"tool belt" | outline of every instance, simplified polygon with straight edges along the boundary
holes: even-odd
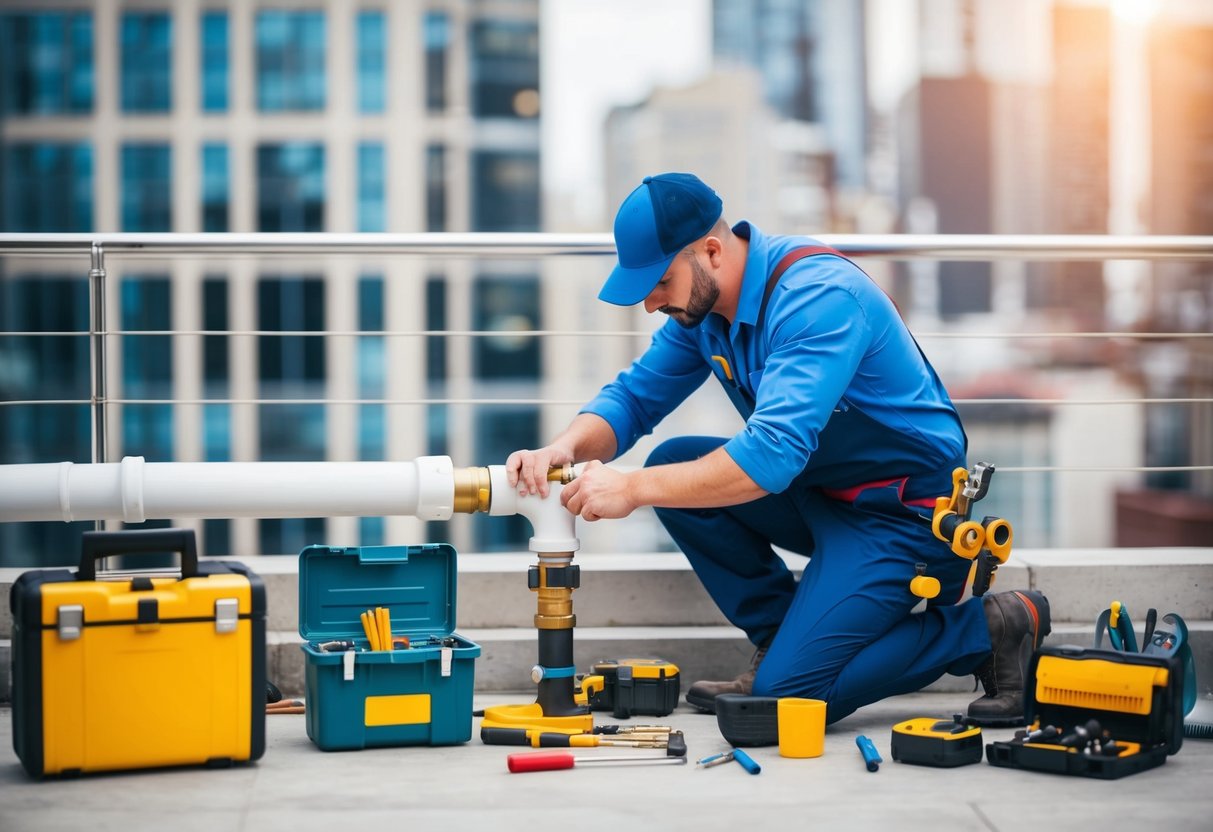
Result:
[[[822,487],[820,491],[828,497],[844,502],[853,503],[863,491],[875,488],[883,488],[897,483],[899,497],[904,505],[917,507],[934,508],[937,497],[918,498],[907,500],[903,496],[908,476],[901,476],[882,480],[878,480],[840,489]]]

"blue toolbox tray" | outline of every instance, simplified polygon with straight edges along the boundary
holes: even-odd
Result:
[[[454,633],[456,601],[456,552],[448,543],[413,546],[343,547],[309,546],[299,554],[300,631],[306,662],[306,723],[308,736],[322,750],[346,750],[380,746],[441,745],[467,742],[471,738],[474,661],[482,651],[478,645]],[[390,611],[393,636],[408,636],[410,648],[370,651],[360,615],[381,606]],[[317,646],[334,641],[354,642],[354,650],[328,653]]]

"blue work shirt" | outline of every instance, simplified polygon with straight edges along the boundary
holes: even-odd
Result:
[[[784,255],[796,248],[821,244],[808,237],[767,236],[744,220],[732,230],[750,242],[736,316],[732,324],[713,312],[695,329],[686,329],[671,318],[655,333],[647,351],[605,387],[581,411],[605,418],[615,433],[618,455],[627,451],[713,374],[719,379],[746,424],[722,447],[755,483],[770,493],[783,492],[793,483],[841,490],[877,480],[908,477],[904,497],[913,499],[951,493],[951,470],[964,464],[967,441],[957,413],[940,380],[909,333],[893,303],[865,273],[845,258],[831,255],[809,256],[790,265],[770,295],[762,322],[759,315],[768,278]]]

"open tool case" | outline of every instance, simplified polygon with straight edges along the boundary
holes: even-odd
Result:
[[[1106,779],[1115,779],[1164,764],[1167,757],[1180,749],[1183,737],[1184,664],[1175,656],[1156,656],[1070,646],[1043,647],[1032,657],[1025,693],[1025,714],[1032,729],[1055,725],[1064,734],[1095,719],[1122,749],[1116,756],[1088,753],[1053,742],[1028,742],[1021,739],[987,744],[987,759],[991,765]]]
[[[308,736],[322,750],[340,750],[382,746],[456,744],[471,739],[474,663],[481,647],[454,633],[456,602],[456,552],[447,544],[338,548],[310,545],[299,554],[300,631],[306,660],[306,724]],[[410,647],[371,651],[360,618],[363,612],[384,606],[390,613],[392,636],[407,636]],[[353,642],[354,649],[329,652],[318,646],[333,641]]]

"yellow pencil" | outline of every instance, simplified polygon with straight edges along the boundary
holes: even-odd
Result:
[[[361,614],[361,619],[368,641],[370,650],[378,650],[378,640],[375,626],[372,623],[372,616],[369,610]]]
[[[391,638],[391,631],[390,614],[388,609],[380,607],[378,611],[381,623],[381,649],[390,651],[392,649]]]

